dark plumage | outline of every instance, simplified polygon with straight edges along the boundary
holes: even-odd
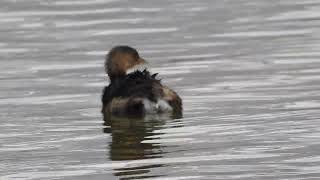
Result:
[[[146,97],[151,100],[155,102],[157,98],[157,94],[153,93],[156,87],[160,86],[160,80],[159,80],[155,78],[157,74],[155,74],[151,75],[150,72],[145,69],[144,71],[136,71],[116,80],[116,81],[110,84],[109,86],[105,87],[103,94],[102,101],[104,104],[108,104],[113,98],[118,97],[128,97],[132,96],[137,97],[142,97],[140,98]]]

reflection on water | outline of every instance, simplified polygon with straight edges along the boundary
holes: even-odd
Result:
[[[319,179],[320,173],[320,110],[319,92],[320,88],[320,0],[148,0],[140,1],[118,0],[0,0],[0,179],[7,180],[48,180],[103,180],[149,176],[156,180],[205,179],[237,180],[260,179],[264,180],[275,179]],[[107,50],[118,44],[134,46],[150,64],[152,73],[159,73],[163,83],[177,91],[184,101],[184,118],[177,120],[150,120],[110,121],[103,133],[100,101],[101,89],[108,84],[103,68],[104,56]]]
[[[108,148],[109,152],[109,156],[110,160],[115,161],[138,160],[157,158],[161,158],[165,152],[160,143],[144,142],[147,140],[154,140],[153,136],[160,135],[164,133],[157,133],[153,131],[164,129],[163,128],[167,121],[174,121],[178,122],[180,120],[178,119],[173,120],[172,117],[165,115],[153,115],[142,118],[131,118],[110,116],[104,116],[105,125],[108,126],[103,129],[104,133],[110,134],[112,138]],[[120,179],[126,179],[130,177],[135,179],[156,177],[160,177],[162,175],[147,175],[152,169],[162,167],[166,164],[158,163],[160,164],[144,165],[128,168],[114,168],[114,175],[116,176],[123,177]]]
[[[110,127],[105,128],[104,131],[106,133],[111,133],[112,139],[110,146],[110,160],[131,160],[151,158],[157,157],[161,157],[162,151],[160,146],[156,144],[150,143],[141,143],[146,139],[153,134],[153,130],[160,129],[165,122],[163,121],[159,121],[155,120],[155,121],[149,120],[151,121],[146,122],[142,119],[131,119],[119,118],[111,120]]]
[[[114,176],[118,177],[122,180],[137,179],[154,178],[162,177],[164,175],[148,175],[152,169],[162,167],[164,166],[161,164],[157,165],[154,165],[142,166],[131,168],[124,168],[114,169],[115,173],[114,174],[113,172]]]

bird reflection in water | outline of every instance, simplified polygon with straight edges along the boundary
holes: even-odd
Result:
[[[161,135],[162,133],[156,131],[164,128],[164,126],[168,120],[172,121],[175,118],[180,118],[178,117],[173,117],[169,115],[157,115],[147,116],[143,118],[133,118],[109,116],[104,115],[104,121],[106,126],[104,129],[104,133],[111,134],[112,140],[109,145],[109,156],[112,161],[121,161],[138,160],[156,158],[161,158],[166,153],[163,146],[160,143],[144,142],[146,140],[158,139],[157,135]],[[153,164],[151,165],[146,165],[127,168],[122,168],[114,169],[115,172],[114,175],[123,179],[136,179],[145,178],[158,177],[161,175],[149,175],[152,169],[159,168],[166,165],[164,164]],[[180,121],[176,119],[173,121]]]

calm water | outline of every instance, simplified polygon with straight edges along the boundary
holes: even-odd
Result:
[[[0,180],[24,179],[29,180],[56,179],[76,180],[135,179],[179,180],[184,179],[320,179],[320,74],[320,2],[316,0],[145,0],[138,1],[119,0],[1,0],[0,5],[0,159]],[[104,125],[100,110],[100,97],[102,89],[108,82],[103,67],[104,56],[108,49],[117,44],[127,44],[137,48],[145,59],[149,60],[152,71],[160,73],[164,83],[177,91],[184,100],[184,118],[174,120],[162,117],[139,120],[114,119],[112,126]]]

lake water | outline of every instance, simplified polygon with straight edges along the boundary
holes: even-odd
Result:
[[[24,179],[29,180],[55,179],[77,180],[148,179],[164,180],[201,179],[215,180],[230,179],[246,180],[254,179],[320,179],[320,5],[318,0],[162,0],[143,0],[139,1],[119,0],[1,0],[0,5],[0,172],[0,180]],[[113,126],[103,125],[100,98],[103,87],[108,84],[103,65],[105,55],[112,46],[120,44],[130,45],[138,49],[142,57],[148,60],[153,72],[158,72],[166,85],[176,90],[182,96],[184,107],[184,117],[180,119],[170,119],[162,117],[139,120],[116,119]]]

